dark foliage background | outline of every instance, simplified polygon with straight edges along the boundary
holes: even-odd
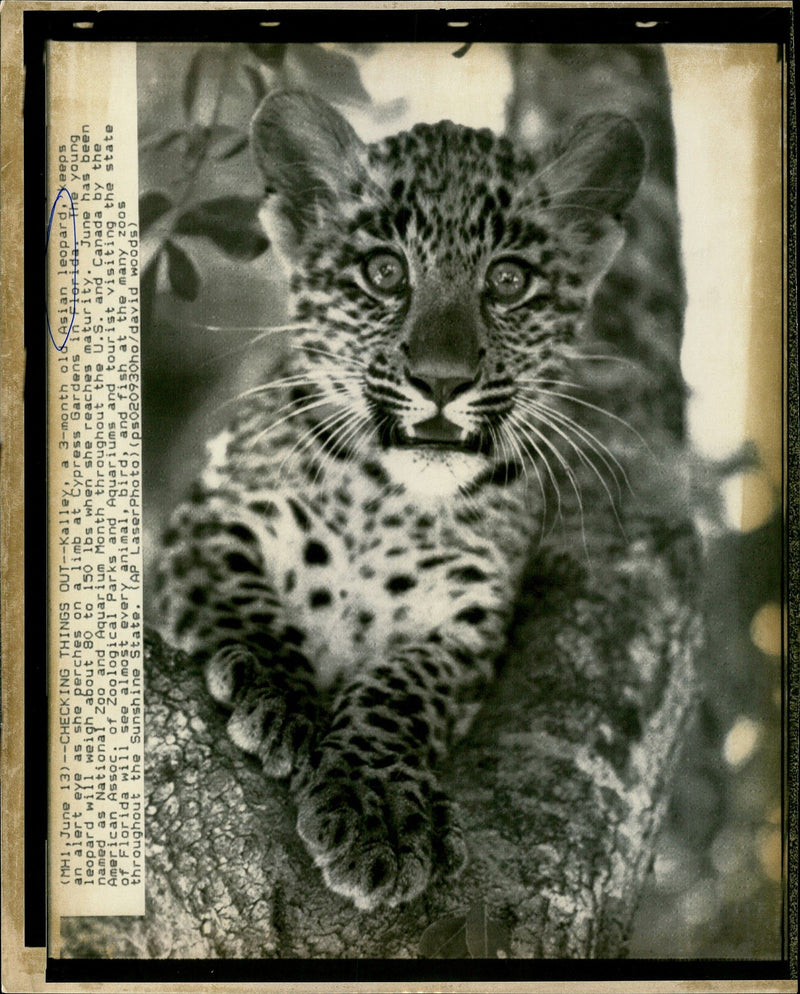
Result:
[[[140,220],[143,237],[145,476],[147,555],[151,554],[166,513],[182,495],[202,460],[204,437],[225,418],[224,400],[251,384],[248,344],[259,328],[279,325],[286,319],[282,282],[256,218],[261,190],[247,145],[248,120],[260,99],[275,86],[298,86],[316,91],[346,112],[349,108],[387,124],[405,111],[404,97],[374,105],[362,81],[358,59],[370,53],[365,46],[139,45],[140,157]],[[631,956],[772,958],[780,955],[782,904],[781,726],[783,710],[778,612],[781,598],[781,523],[778,515],[751,533],[722,532],[710,544],[705,595],[709,640],[702,662],[703,698],[685,749],[682,770],[631,942]],[[508,127],[513,130],[526,113],[518,68],[507,103]],[[285,343],[279,333],[260,343],[260,367],[272,354],[277,362]],[[468,45],[446,55],[469,60]]]

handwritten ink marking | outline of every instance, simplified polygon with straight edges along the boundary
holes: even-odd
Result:
[[[75,321],[77,309],[77,279],[78,271],[77,248],[76,213],[73,199],[67,187],[61,187],[58,192],[50,212],[47,227],[45,245],[45,259],[47,255],[54,215],[62,194],[66,194],[69,201],[72,220],[73,236],[73,275],[72,308],[69,326],[63,341],[60,345],[56,342],[51,328],[46,299],[45,303],[45,313],[47,328],[52,343],[57,351],[64,351]]]

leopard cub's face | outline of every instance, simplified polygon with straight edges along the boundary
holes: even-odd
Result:
[[[268,98],[254,121],[254,145],[267,181],[266,225],[275,246],[289,264],[296,335],[292,371],[301,374],[296,396],[316,442],[341,460],[370,453],[393,481],[415,491],[442,495],[471,488],[487,479],[511,479],[543,454],[563,422],[558,397],[592,292],[619,247],[623,236],[613,217],[636,189],[642,168],[641,139],[630,121],[607,114],[584,120],[544,164],[490,133],[451,124],[420,125],[375,145],[364,146],[343,118],[325,103],[307,94],[283,93]]]

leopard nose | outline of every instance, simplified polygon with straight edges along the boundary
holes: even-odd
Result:
[[[433,400],[440,410],[452,400],[475,384],[480,376],[480,372],[451,370],[451,375],[440,375],[438,371],[421,369],[415,369],[413,372],[406,366],[404,370],[406,380],[425,396]]]

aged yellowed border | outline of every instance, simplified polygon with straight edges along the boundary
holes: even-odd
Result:
[[[23,593],[24,511],[22,499],[25,353],[23,343],[23,307],[22,204],[23,174],[22,105],[24,79],[22,61],[22,14],[27,10],[71,10],[88,13],[112,7],[152,12],[154,6],[142,0],[124,3],[45,0],[6,0],[0,7],[2,19],[2,117],[0,121],[0,190],[3,206],[0,233],[0,313],[2,317],[2,395],[0,399],[2,450],[0,457],[0,525],[2,581],[2,741],[0,748],[3,793],[2,842],[3,887],[2,892],[3,986],[7,990],[49,990],[62,986],[44,983],[45,950],[25,948],[22,924],[24,894],[23,859],[24,731],[22,725],[24,701],[24,610]],[[314,985],[296,983],[135,985],[130,983],[68,985],[86,991],[153,989],[180,991],[201,989],[293,991],[357,991],[366,986],[354,983]],[[730,981],[625,982],[626,991],[795,991],[797,981],[767,981],[757,979]],[[454,0],[367,3],[328,1],[295,5],[312,9],[400,8],[431,9],[453,7],[478,10],[489,6],[476,0]],[[616,982],[527,984],[505,983],[490,985],[494,991],[545,990],[618,991],[623,985]],[[461,983],[422,983],[398,985],[390,982],[369,984],[371,990],[455,991],[489,988],[485,985]],[[790,0],[731,0],[686,5],[718,8],[791,6]],[[583,8],[607,6],[590,0],[575,3],[564,0],[548,2],[507,3],[507,6]],[[749,403],[757,421],[759,379],[767,364],[755,355]],[[214,9],[266,9],[283,5],[248,2],[214,2]],[[209,8],[200,0],[162,5],[182,9]],[[764,284],[774,288],[783,274],[763,272]],[[668,0],[651,0],[649,6],[667,9],[676,5]],[[634,0],[606,5],[626,8],[640,6]]]
[[[54,347],[47,347],[48,553],[49,820],[48,837],[49,944],[51,956],[57,957],[62,916],[144,915],[142,650],[141,453],[138,245],[138,154],[135,93],[136,43],[127,42],[49,42],[47,50],[48,204],[52,206],[48,276],[49,318]],[[74,80],[105,79],[107,84],[74,94]],[[60,313],[74,293],[72,313]]]
[[[24,851],[20,841],[24,836],[24,738],[23,734],[24,694],[24,613],[22,564],[24,551],[23,464],[23,395],[25,364],[23,345],[23,294],[24,268],[21,248],[23,233],[22,199],[23,179],[22,112],[23,91],[22,8],[12,9],[5,5],[0,24],[0,62],[2,66],[2,112],[0,116],[0,195],[3,203],[0,224],[0,319],[2,326],[0,381],[0,552],[2,684],[0,759],[0,782],[2,786],[2,919],[3,979],[6,984],[7,970],[22,986],[39,983],[44,971],[44,950],[24,948],[22,905],[24,898]]]

